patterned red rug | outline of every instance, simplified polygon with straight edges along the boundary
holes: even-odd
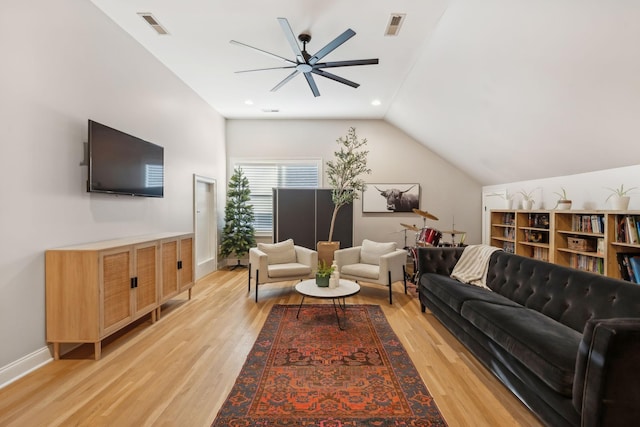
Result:
[[[388,323],[380,307],[373,305],[347,305],[345,331],[340,331],[333,306],[329,304],[302,305],[298,320],[296,319],[297,305],[274,305],[229,395],[211,426],[263,426],[267,427],[296,426],[339,427],[390,426],[443,426],[447,425],[407,353]]]

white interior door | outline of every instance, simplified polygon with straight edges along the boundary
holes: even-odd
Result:
[[[196,277],[198,279],[216,270],[217,264],[217,252],[216,199],[216,183],[213,179],[200,176],[194,174],[194,210]]]
[[[490,211],[493,209],[505,209],[507,190],[502,190],[487,192],[483,192],[482,197],[482,204],[483,208],[482,217],[482,240],[483,244],[490,245]]]

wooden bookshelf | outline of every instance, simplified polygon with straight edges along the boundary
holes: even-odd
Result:
[[[491,210],[491,233],[490,244],[503,249],[510,244],[516,254],[616,278],[629,279],[623,270],[622,259],[635,255],[640,256],[640,211],[582,210]],[[628,231],[635,223],[635,234]]]

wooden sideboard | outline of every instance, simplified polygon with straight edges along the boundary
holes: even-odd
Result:
[[[150,235],[96,242],[47,250],[45,254],[46,308],[46,331],[47,341],[53,344],[54,359],[60,359],[60,343],[94,343],[96,361],[101,358],[101,343],[103,339],[141,317],[150,314],[152,323],[159,319],[162,303],[187,290],[190,298],[195,277],[194,238],[192,233],[160,233]]]

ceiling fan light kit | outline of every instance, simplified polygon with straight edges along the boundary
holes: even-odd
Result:
[[[240,73],[269,70],[284,69],[293,69],[291,73],[270,90],[275,92],[299,74],[303,74],[314,96],[318,98],[320,94],[313,75],[318,75],[354,88],[359,88],[359,84],[326,71],[323,69],[349,66],[372,65],[380,63],[378,58],[370,59],[338,61],[330,62],[318,62],[356,34],[352,29],[347,29],[341,34],[313,55],[309,54],[306,49],[306,45],[311,41],[311,35],[307,33],[302,33],[296,38],[286,18],[277,18],[285,36],[293,51],[296,59],[292,60],[234,40],[230,40],[230,43],[246,47],[273,58],[288,63],[288,66],[265,68],[240,71],[235,72]],[[297,40],[303,43],[301,49]]]

